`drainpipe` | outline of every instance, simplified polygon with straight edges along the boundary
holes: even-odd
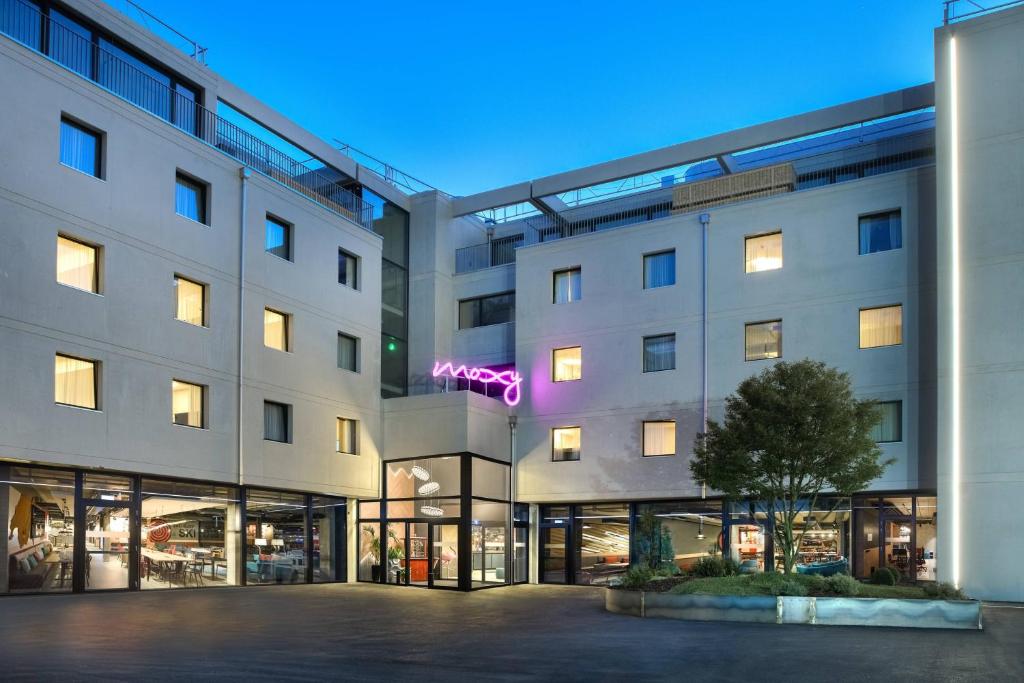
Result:
[[[238,485],[244,485],[244,470],[243,447],[244,384],[243,377],[244,364],[245,314],[244,285],[245,279],[247,204],[248,181],[251,176],[251,170],[242,166],[239,170],[239,176],[241,183],[240,218],[239,281],[238,308],[238,381],[237,390],[238,400],[237,423],[238,477]]]
[[[702,429],[702,433],[706,433],[709,416],[708,405],[708,302],[709,254],[708,243],[711,218],[710,213],[702,213],[699,217],[702,228]],[[706,498],[706,484],[701,482],[701,499]]]
[[[513,583],[517,579],[514,575],[515,568],[513,559],[515,552],[515,509],[516,487],[516,470],[515,466],[516,452],[516,437],[517,415],[510,415],[508,419],[510,434],[510,516],[506,539],[507,547],[511,550],[506,554],[507,560],[509,583]]]

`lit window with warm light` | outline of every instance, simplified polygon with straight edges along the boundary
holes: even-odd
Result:
[[[773,233],[749,237],[745,238],[745,272],[750,273],[781,269],[783,264],[782,232]]]
[[[266,307],[264,315],[264,342],[267,347],[282,351],[289,351],[289,332],[288,327],[289,317],[285,314]]]
[[[206,326],[205,307],[205,286],[201,284],[175,274],[174,278],[175,298],[175,318],[180,321],[199,326]]]
[[[745,324],[745,361],[751,361],[780,358],[782,354],[782,320],[776,320]]]
[[[656,421],[643,421],[643,456],[647,457],[666,456],[676,455],[676,422],[672,420],[660,420]]]
[[[57,281],[61,284],[94,293],[99,293],[99,288],[97,248],[81,242],[62,236],[57,236],[57,252],[56,275]]]
[[[859,330],[860,341],[859,345],[861,349],[873,348],[898,345],[902,344],[902,305],[897,305],[865,309],[860,309]]]
[[[59,404],[95,410],[98,408],[97,392],[98,362],[64,355],[56,353],[54,378],[55,386],[55,402]]]
[[[581,428],[577,426],[569,427],[556,428],[552,430],[552,461],[577,461],[580,459],[581,443]]]
[[[204,412],[204,387],[196,384],[172,380],[172,420],[174,424],[202,429],[206,427]]]
[[[358,451],[357,441],[358,437],[358,421],[351,419],[338,417],[336,427],[336,452],[344,454],[357,455]]]
[[[580,380],[582,366],[581,347],[577,346],[575,347],[562,348],[553,350],[552,354],[553,372],[552,377],[554,382],[559,382]]]

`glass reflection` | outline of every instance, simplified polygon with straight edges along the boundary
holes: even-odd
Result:
[[[303,495],[266,491],[248,490],[246,504],[246,575],[248,584],[285,584],[306,582],[305,517],[306,510],[305,499]]]

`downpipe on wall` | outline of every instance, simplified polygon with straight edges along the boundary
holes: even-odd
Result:
[[[706,434],[709,416],[708,385],[708,370],[709,366],[708,351],[708,337],[709,333],[708,312],[709,290],[708,285],[709,279],[709,232],[711,220],[710,213],[703,213],[699,215],[702,231],[702,337],[702,425],[701,432]],[[706,483],[701,481],[701,499],[706,498]]]
[[[242,166],[239,170],[239,176],[241,183],[240,206],[239,275],[238,313],[238,347],[237,352],[238,358],[237,399],[238,403],[237,418],[238,484],[244,485],[244,461],[243,457],[244,425],[244,383],[243,379],[244,359],[245,302],[244,297],[247,208],[248,180],[251,176],[251,169]]]

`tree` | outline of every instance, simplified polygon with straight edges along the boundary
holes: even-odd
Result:
[[[807,518],[797,536],[797,517],[801,512],[814,510],[822,491],[848,497],[882,474],[892,460],[881,462],[881,451],[870,434],[881,417],[875,401],[855,399],[848,374],[809,359],[796,362],[780,362],[741,382],[734,395],[727,397],[724,422],[708,421],[706,432],[697,435],[691,470],[695,477],[731,500],[749,499],[763,503],[774,518],[774,540],[782,552],[785,573],[792,572],[808,522]]]

